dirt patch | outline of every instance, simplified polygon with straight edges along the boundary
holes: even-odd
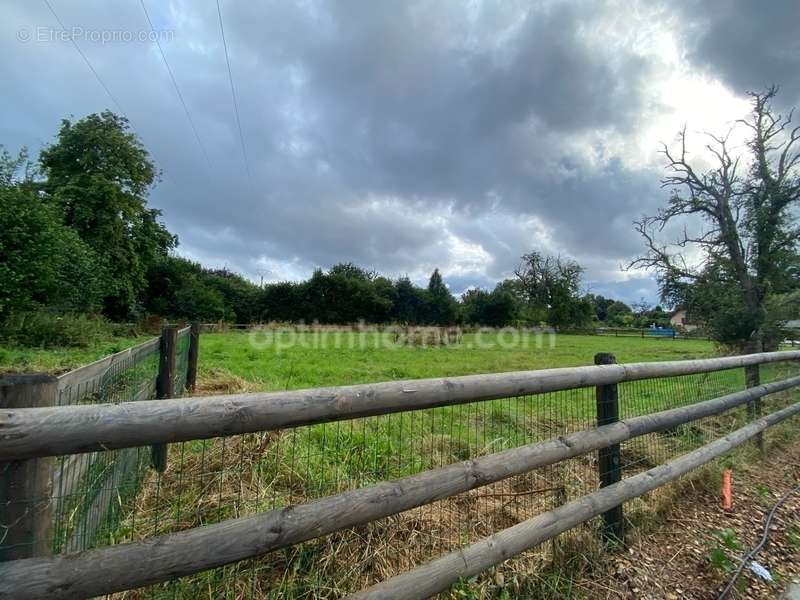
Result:
[[[730,570],[760,539],[767,513],[781,496],[800,482],[800,440],[787,445],[771,448],[764,460],[733,466],[733,509],[730,513],[721,509],[716,477],[712,476],[705,485],[686,483],[667,510],[660,525],[646,533],[633,533],[633,539],[626,550],[608,561],[608,574],[600,575],[595,571],[591,577],[580,580],[575,584],[591,598],[693,599],[702,600],[717,598],[731,576]],[[768,543],[754,559],[769,570],[776,581],[768,584],[746,569],[730,598],[774,598],[800,571],[800,494],[794,494],[780,508],[773,519]]]

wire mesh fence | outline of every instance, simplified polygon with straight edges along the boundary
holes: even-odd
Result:
[[[594,427],[598,418],[595,387],[559,391],[299,427],[292,429],[170,444],[165,472],[149,469],[150,448],[138,448],[58,457],[53,496],[56,505],[52,548],[56,554],[141,539],[288,506]],[[355,528],[239,563],[122,594],[126,598],[336,598],[386,578],[596,490],[599,485],[597,455],[593,453],[539,469]],[[745,379],[742,368],[618,384],[620,418],[624,419],[700,402],[744,389]],[[749,418],[746,407],[624,442],[621,449],[623,476],[636,474],[703,445],[742,425]],[[153,399],[160,354],[156,346],[118,362],[98,377],[60,391],[59,405]],[[597,522],[589,523],[518,559],[529,567],[551,558],[572,541],[596,538]],[[185,389],[189,346],[188,330],[178,335],[174,397]],[[760,366],[763,384],[800,375],[800,364],[787,362]],[[800,397],[796,391],[765,400],[772,410]]]
[[[182,396],[186,386],[188,369],[190,338],[190,328],[182,328],[177,334],[176,365],[174,381],[171,397],[177,398]]]
[[[87,549],[96,542],[112,542],[127,496],[135,490],[144,473],[146,463],[139,449],[123,449],[112,451],[72,455],[58,457],[54,478],[53,488],[56,501],[53,532],[53,552],[72,552]],[[66,405],[134,401],[154,398],[159,355],[157,346],[152,346],[146,351],[134,354],[112,364],[108,369],[96,376],[73,385],[59,387],[58,405]]]
[[[114,543],[125,537],[124,519],[130,514],[132,503],[146,478],[150,461],[150,448],[127,448],[117,450],[62,456],[57,458],[53,478],[53,500],[55,504],[53,521],[52,548],[55,553],[80,551],[96,546]],[[147,343],[124,353],[94,376],[79,379],[80,374],[65,379],[65,384],[58,386],[58,406],[81,404],[116,403],[155,399],[159,366],[159,344]],[[185,387],[189,337],[187,328],[179,333],[176,357],[177,368],[172,397],[180,397]],[[73,385],[69,379],[78,379]]]
[[[595,388],[582,388],[294,428],[290,430],[189,442],[171,446],[169,467],[163,474],[151,473],[144,483],[125,525],[133,540],[292,505],[589,428],[596,425]],[[132,597],[189,598],[204,596],[239,598],[334,598],[382,580],[598,489],[597,457],[594,453],[546,467],[359,527],[251,560],[134,592]],[[622,383],[619,387],[621,419],[701,402],[745,388],[743,370],[734,369],[696,375]],[[625,476],[636,474],[703,445],[743,424],[748,419],[745,406],[721,416],[699,420],[668,431],[644,436],[622,444],[622,468]],[[596,522],[562,535],[559,542],[518,559],[536,562],[559,551],[559,547],[598,529]],[[800,374],[797,364],[765,369],[765,378],[773,381]]]

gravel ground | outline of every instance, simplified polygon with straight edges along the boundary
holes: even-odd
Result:
[[[688,488],[670,508],[663,523],[633,541],[630,546],[611,561],[608,576],[600,577],[594,573],[591,581],[580,581],[577,586],[592,598],[693,599],[713,599],[718,597],[741,558],[760,540],[767,514],[781,496],[800,483],[800,438],[780,447],[771,447],[765,460],[733,468],[733,508],[729,513],[720,508],[719,492],[694,486]],[[736,590],[728,598],[779,598],[793,580],[800,580],[800,493],[794,493],[777,512],[771,525],[768,543],[754,559],[768,570],[776,581],[768,584],[746,569],[740,578]]]

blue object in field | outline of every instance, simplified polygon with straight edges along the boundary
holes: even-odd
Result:
[[[670,328],[652,328],[647,331],[649,331],[649,335],[653,336],[666,337],[674,337],[674,329]]]

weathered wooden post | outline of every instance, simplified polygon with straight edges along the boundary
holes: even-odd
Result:
[[[174,397],[174,393],[177,356],[177,336],[178,330],[177,326],[164,326],[161,331],[159,369],[156,387],[156,399],[162,399]],[[151,448],[151,464],[157,471],[162,472],[166,469],[167,461],[167,444],[154,444]]]
[[[188,353],[187,371],[185,390],[194,392],[196,388],[197,370],[199,352],[200,322],[192,322],[190,330],[190,337]]]
[[[0,561],[46,556],[52,553],[52,536],[53,510],[52,493],[55,457],[42,458],[7,462],[0,462]],[[0,409],[49,407],[57,404],[58,387],[57,378],[49,374],[4,375],[0,380]]]
[[[616,384],[596,386],[597,425],[601,426],[614,423],[619,421],[618,389]],[[619,444],[613,444],[598,451],[598,466],[600,487],[606,487],[621,480],[621,453]],[[614,544],[624,541],[624,530],[623,505],[618,505],[603,514],[604,524],[602,535],[605,541]],[[597,353],[594,358],[594,364],[599,365],[608,365],[616,363],[615,356],[609,353]]]
[[[753,365],[749,365],[745,367],[745,383],[747,388],[751,388],[760,385],[760,366],[757,364]],[[750,421],[756,420],[762,416],[762,407],[761,398],[758,398],[747,403],[747,407],[748,417]],[[754,441],[759,451],[764,452],[764,439],[763,432],[757,434]]]

